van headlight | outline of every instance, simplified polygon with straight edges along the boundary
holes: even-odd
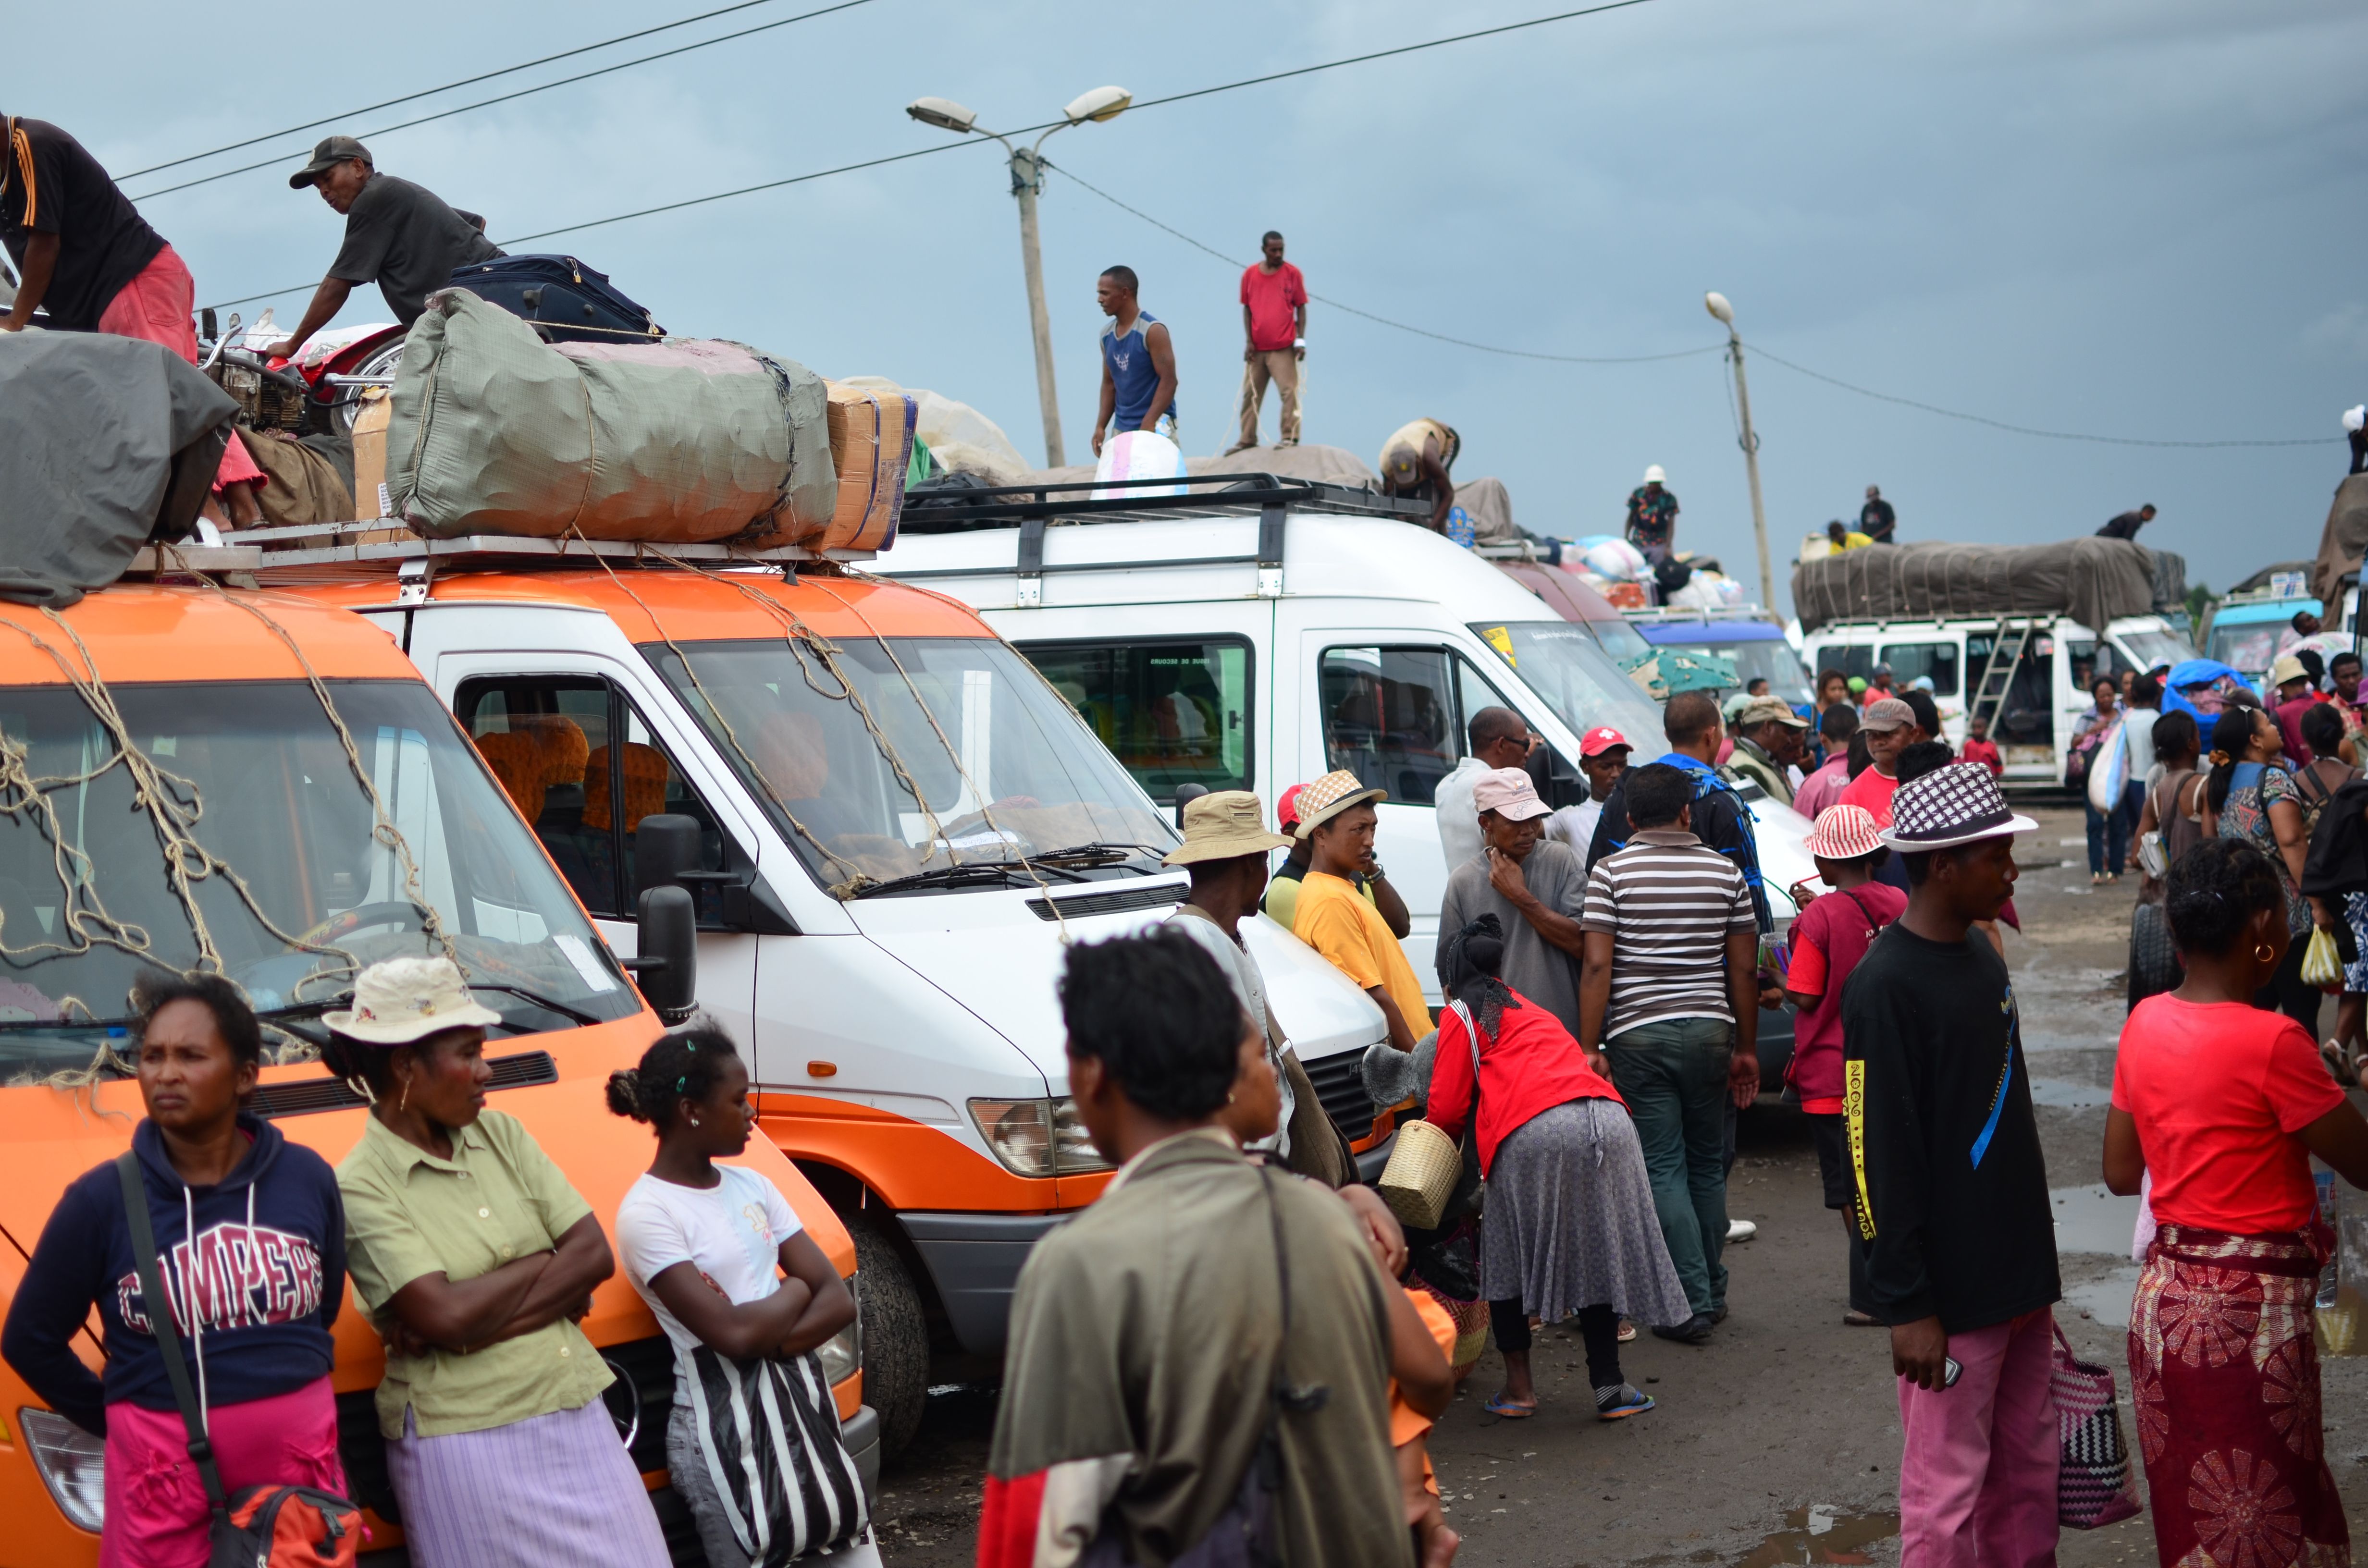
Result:
[[[857,1278],[851,1275],[845,1278],[844,1283],[850,1298],[858,1302],[858,1316],[847,1327],[816,1347],[814,1351],[827,1385],[834,1387],[861,1370],[861,1340],[860,1299],[857,1292]]]
[[[102,1529],[105,1505],[103,1463],[104,1440],[82,1430],[65,1417],[45,1409],[19,1408],[18,1422],[36,1467],[61,1512],[77,1528],[96,1534]]]
[[[1095,1148],[1071,1098],[1008,1101],[974,1099],[968,1102],[970,1113],[989,1147],[998,1160],[1016,1174],[1030,1177],[1105,1171],[1113,1168]]]

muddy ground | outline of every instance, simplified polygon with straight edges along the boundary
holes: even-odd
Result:
[[[1729,1206],[1760,1226],[1758,1239],[1729,1250],[1731,1316],[1707,1347],[1690,1348],[1643,1336],[1623,1354],[1629,1378],[1660,1401],[1656,1411],[1616,1424],[1595,1421],[1577,1335],[1545,1330],[1534,1357],[1543,1405],[1533,1420],[1501,1422],[1480,1409],[1500,1381],[1495,1354],[1486,1357],[1432,1436],[1431,1449],[1468,1568],[1564,1568],[1569,1564],[1894,1562],[1899,1428],[1885,1335],[1842,1325],[1844,1248],[1839,1222],[1822,1207],[1815,1154],[1798,1113],[1769,1105],[1746,1115]],[[2078,1354],[2113,1368],[2127,1407],[2124,1329],[2136,1271],[2127,1255],[2135,1201],[2110,1199],[2098,1184],[2101,1131],[2123,1006],[2122,979],[2135,880],[2090,890],[2078,810],[2045,810],[2019,846],[2021,936],[2008,936],[2058,1217],[2058,1246],[2067,1297],[2058,1314]],[[916,1444],[882,1478],[881,1543],[895,1568],[973,1562],[979,1488],[995,1404],[991,1388],[939,1391]],[[2328,1450],[2358,1537],[2368,1526],[2368,1360],[2348,1357],[2325,1363]],[[2095,1532],[2066,1532],[2060,1560],[2072,1566],[2147,1562],[2154,1552],[2148,1515]]]

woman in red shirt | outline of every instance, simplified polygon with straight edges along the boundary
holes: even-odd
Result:
[[[2242,839],[2206,839],[2170,869],[2165,911],[2186,975],[2178,989],[2140,1001],[2123,1030],[2102,1152],[2106,1185],[2126,1196],[2149,1176],[2157,1228],[2136,1290],[2128,1338],[2133,1395],[2162,1563],[2205,1560],[2276,1565],[2343,1560],[2349,1545],[2344,1512],[2323,1455],[2319,1375],[2313,1333],[2313,1299],[2333,1241],[2319,1215],[2309,1160],[2314,1153],[2355,1187],[2368,1187],[2368,1124],[2328,1076],[2311,1036],[2291,1019],[2251,1004],[2285,956],[2290,941],[2282,882],[2265,858]]]
[[[1484,915],[1451,937],[1440,969],[1453,1003],[1442,1011],[1426,1119],[1453,1138],[1472,1116],[1481,1170],[1490,1186],[1481,1239],[1480,1283],[1506,1368],[1506,1387],[1484,1407],[1499,1417],[1531,1417],[1537,1408],[1530,1365],[1531,1314],[1550,1323],[1577,1314],[1600,1419],[1613,1420],[1652,1409],[1655,1402],[1625,1381],[1618,1359],[1618,1321],[1622,1314],[1657,1324],[1682,1324],[1692,1312],[1661,1236],[1641,1146],[1622,1098],[1550,1011],[1520,996],[1497,977],[1503,952],[1502,927],[1495,915]]]

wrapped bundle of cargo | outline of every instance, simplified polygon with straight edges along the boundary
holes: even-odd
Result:
[[[917,400],[897,388],[867,378],[869,385],[826,382],[829,442],[837,476],[837,506],[819,531],[793,531],[791,541],[824,550],[881,551],[894,543],[901,514],[917,415]]]
[[[804,367],[727,341],[680,339],[654,344],[543,343],[524,321],[463,290],[438,293],[408,336],[385,440],[385,479],[391,517],[436,537],[481,534],[558,537],[577,531],[593,540],[700,542],[744,535],[766,543],[796,542],[836,519],[840,506],[823,381]]]

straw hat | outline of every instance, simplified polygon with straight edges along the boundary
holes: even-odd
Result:
[[[448,958],[392,959],[368,967],[357,977],[353,1007],[324,1014],[321,1021],[336,1034],[365,1043],[390,1047],[409,1043],[455,1028],[494,1027],[503,1022],[499,1014],[475,1002],[456,965]]]
[[[1261,804],[1256,793],[1243,790],[1211,792],[1188,801],[1183,812],[1184,843],[1165,857],[1162,864],[1178,866],[1210,860],[1235,858],[1291,846],[1293,840],[1264,829]]]
[[[1300,839],[1308,839],[1315,827],[1356,805],[1386,799],[1386,790],[1364,787],[1355,773],[1340,768],[1301,787],[1294,804],[1300,820],[1294,835]]]

